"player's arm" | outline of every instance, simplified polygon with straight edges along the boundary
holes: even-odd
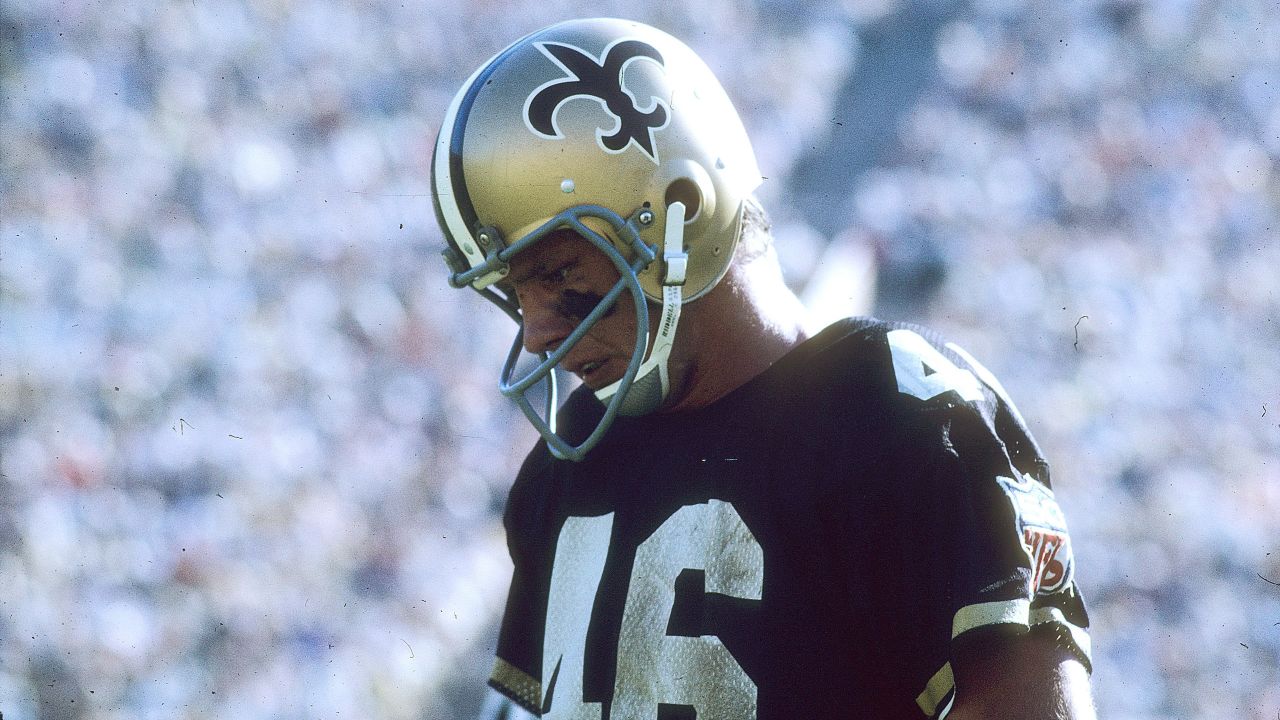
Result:
[[[1033,631],[1019,634],[990,632],[958,643],[954,650],[956,701],[946,720],[1096,720],[1087,671],[1074,654],[1055,641],[1052,633]]]

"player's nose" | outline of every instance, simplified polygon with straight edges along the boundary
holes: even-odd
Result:
[[[523,322],[523,343],[527,352],[534,354],[554,351],[574,329],[573,324],[557,309],[553,303],[535,298],[522,298],[521,311]]]

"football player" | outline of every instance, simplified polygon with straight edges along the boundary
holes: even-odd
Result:
[[[996,378],[960,348],[919,327],[854,317],[807,336],[801,306],[782,281],[765,214],[752,194],[762,179],[744,128],[718,80],[688,47],[665,33],[635,22],[592,18],[558,24],[524,37],[497,54],[464,83],[444,117],[433,159],[433,193],[453,286],[473,288],[508,312],[520,328],[498,382],[542,435],[514,482],[504,517],[514,571],[499,639],[487,717],[562,720],[720,720],[818,718],[1091,718],[1089,622],[1075,579],[1071,541],[1040,450]],[[557,367],[581,379],[562,404],[555,388]],[[517,372],[524,351],[537,356],[532,370]]]

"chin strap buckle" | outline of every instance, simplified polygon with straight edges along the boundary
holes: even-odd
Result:
[[[680,286],[685,283],[687,270],[688,256],[684,249],[683,236],[685,220],[685,204],[677,201],[670,204],[667,209],[663,257],[665,270],[662,285],[667,286]]]

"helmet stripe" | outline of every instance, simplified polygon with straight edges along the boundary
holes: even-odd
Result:
[[[486,80],[506,58],[527,42],[528,38],[522,38],[497,54],[475,72],[452,101],[441,127],[434,154],[435,196],[450,238],[464,250],[463,255],[471,266],[475,267],[483,262],[483,254],[475,245],[472,233],[479,223],[478,216],[471,201],[465,180],[462,157],[466,126],[471,109]],[[443,202],[445,193],[451,193],[450,202]]]

